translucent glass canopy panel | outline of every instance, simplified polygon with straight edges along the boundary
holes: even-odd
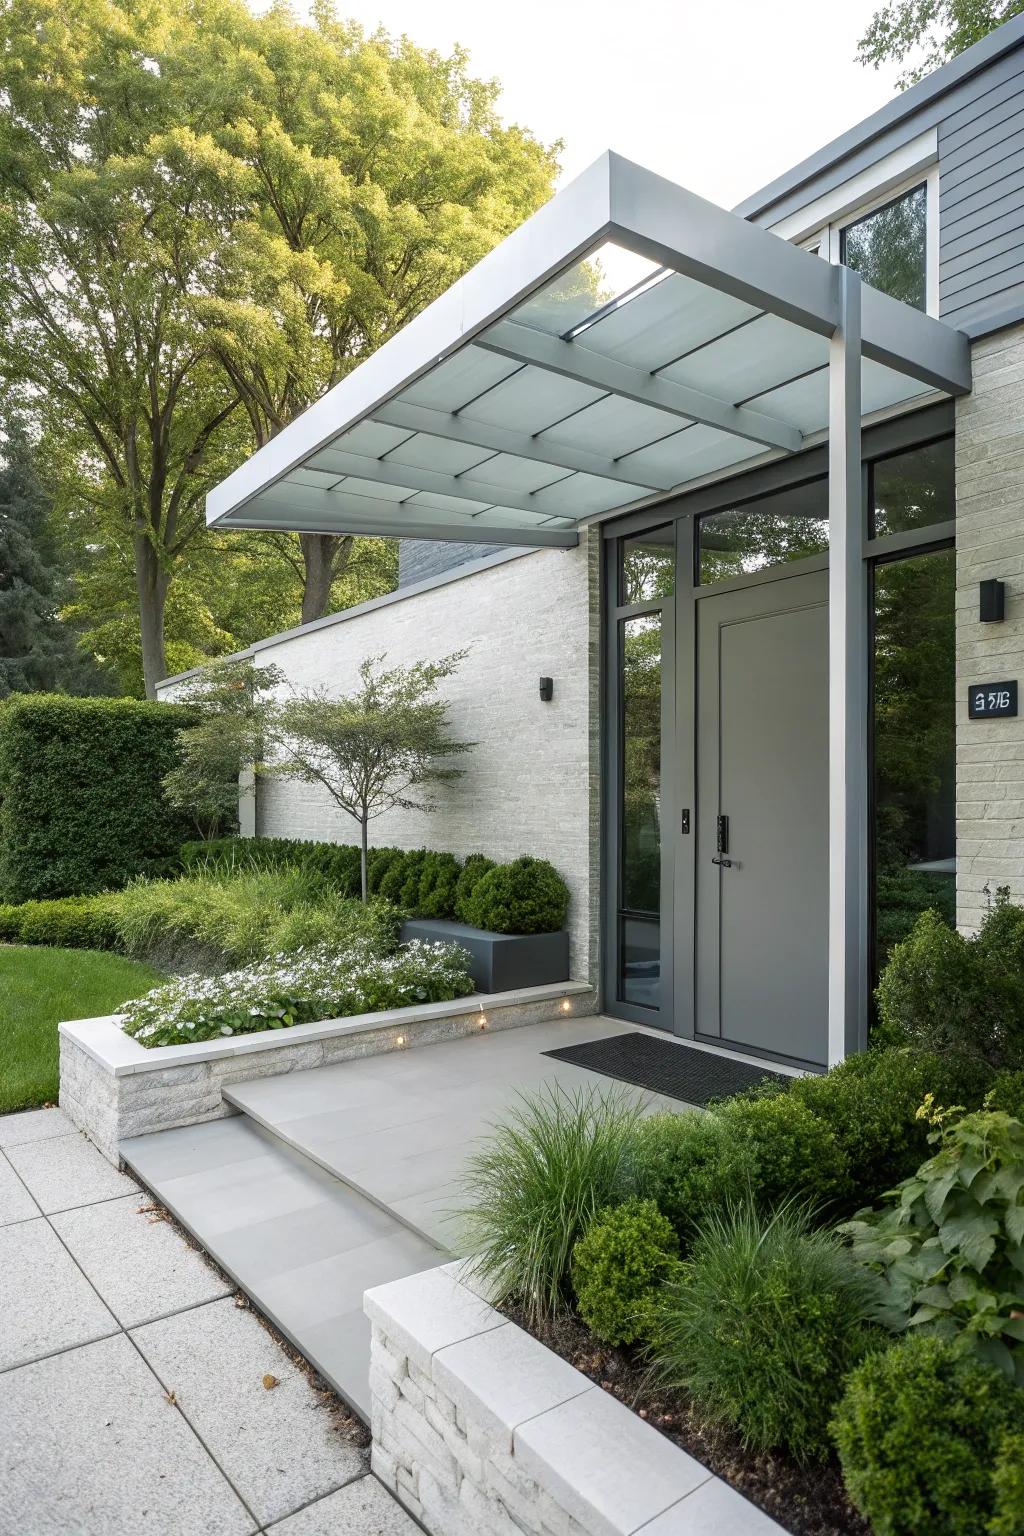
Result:
[[[649,503],[769,457],[796,453],[828,429],[830,338],[839,325],[837,269],[615,157],[607,155],[211,494],[207,517],[218,524],[529,544],[571,544],[581,523]],[[967,340],[932,319],[865,288],[861,375],[864,416],[969,387]]]

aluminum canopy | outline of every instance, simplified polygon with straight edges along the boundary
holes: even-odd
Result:
[[[580,524],[664,498],[666,494],[819,441],[828,433],[830,340],[843,326],[844,288],[839,269],[609,151],[435,302],[209,494],[206,518],[216,526],[362,534],[537,546],[574,544]],[[861,418],[935,395],[964,393],[971,387],[968,338],[939,321],[862,285],[859,357]],[[592,258],[610,243],[647,264],[640,282],[609,300],[601,292]]]

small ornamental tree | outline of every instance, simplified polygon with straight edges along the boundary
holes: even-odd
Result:
[[[280,752],[272,771],[322,786],[341,809],[358,823],[360,831],[362,897],[367,900],[368,823],[392,808],[434,810],[431,786],[460,777],[463,770],[446,760],[471,750],[475,743],[461,742],[450,734],[447,703],[437,696],[438,685],[456,672],[466,653],[461,651],[435,661],[385,668],[383,655],[366,658],[359,668],[360,686],[348,697],[332,698],[322,688],[303,692],[286,702],[276,715],[275,728]]]
[[[258,666],[247,660],[222,660],[207,666],[197,677],[176,691],[176,701],[186,703],[199,718],[193,726],[180,732],[177,739],[178,762],[162,781],[168,804],[193,819],[203,838],[214,838],[223,827],[233,825],[238,815],[239,775],[247,768],[259,769],[265,757],[267,735],[273,712],[272,691],[283,682],[283,674],[275,666]]]

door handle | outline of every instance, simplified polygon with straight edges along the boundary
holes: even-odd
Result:
[[[732,867],[733,861],[727,857],[713,857],[711,861],[713,865],[724,867]]]

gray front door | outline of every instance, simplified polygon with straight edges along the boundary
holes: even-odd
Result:
[[[828,794],[827,573],[817,571],[701,597],[697,603],[698,686],[697,711],[698,750],[696,1028],[700,1037],[822,1065],[827,1057]]]

